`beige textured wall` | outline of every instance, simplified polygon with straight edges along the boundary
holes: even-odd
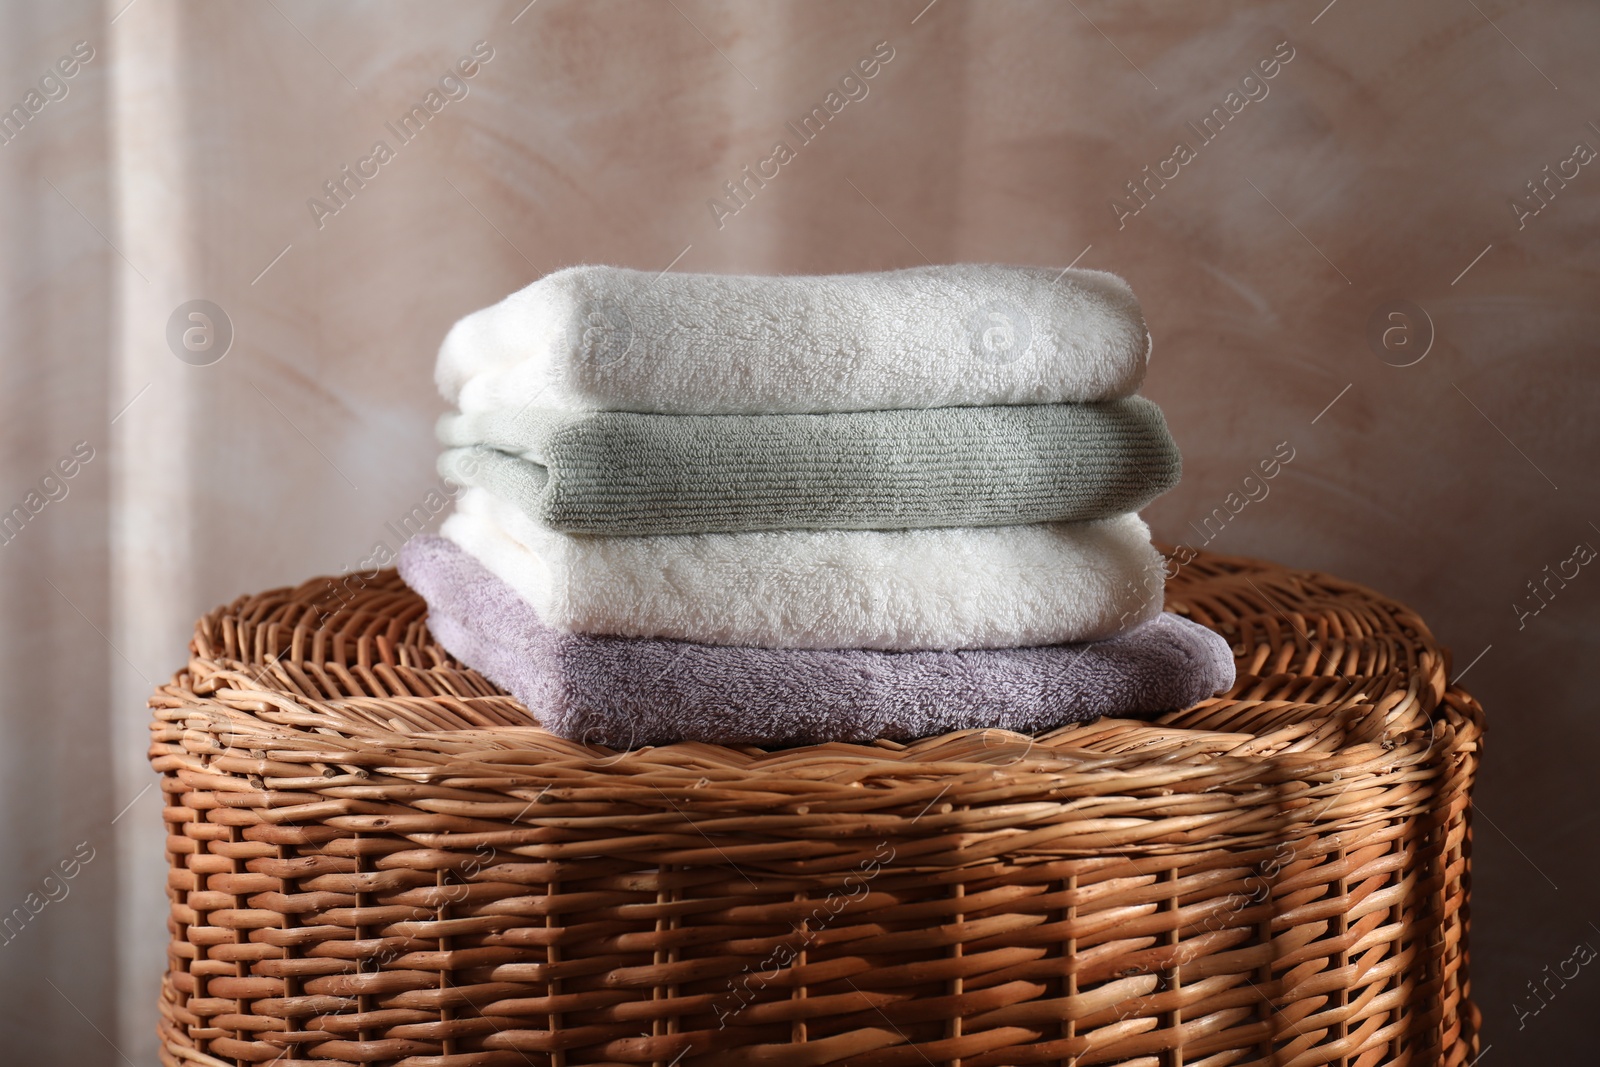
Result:
[[[76,2],[0,12],[0,102],[19,100],[56,58],[86,39],[97,56],[0,154],[0,269],[4,269],[0,499],[10,505],[80,439],[97,455],[1,555],[0,906],[17,904],[83,841],[96,850],[61,899],[0,948],[0,1040],[20,1064],[153,1064],[151,1003],[162,941],[160,826],[143,750],[145,691],[179,665],[192,617],[235,594],[354,565],[433,484],[431,355],[452,320],[561,265],[587,261],[695,271],[847,271],[961,260],[1084,265],[1121,272],[1142,296],[1157,344],[1147,392],[1164,406],[1187,460],[1184,484],[1148,512],[1161,537],[1200,544],[1202,520],[1281,442],[1295,451],[1268,495],[1231,518],[1210,547],[1329,570],[1401,597],[1433,623],[1491,713],[1474,886],[1474,977],[1496,1063],[1581,1062],[1600,977],[1585,971],[1540,1007],[1526,989],[1585,940],[1598,948],[1594,687],[1600,577],[1583,570],[1533,615],[1526,584],[1600,536],[1596,499],[1599,168],[1584,166],[1520,227],[1509,200],[1583,143],[1600,148],[1600,9],[1583,3],[1310,1],[1221,4],[911,0],[867,4],[622,0],[438,4]],[[223,307],[235,333],[227,357],[207,367],[176,360],[164,336],[173,309],[199,297]],[[494,55],[414,141],[400,147],[386,128],[480,40]],[[785,129],[885,40],[894,56],[814,142],[799,147]],[[798,154],[738,212],[718,219],[707,203],[782,137]],[[381,139],[395,156],[320,226],[306,202]],[[1203,146],[1190,130],[1261,61],[1293,53],[1218,136]],[[1111,204],[1182,140],[1198,150],[1134,215]],[[1376,349],[1366,336],[1374,312],[1402,298],[1427,312],[1411,323],[1410,348]]]

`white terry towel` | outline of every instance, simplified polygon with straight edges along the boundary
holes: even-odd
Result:
[[[1132,395],[1142,382],[1151,343],[1138,302],[1122,278],[1097,271],[961,263],[855,275],[767,276],[656,273],[601,266],[579,266],[558,271],[455,324],[441,347],[435,375],[441,393],[465,413],[519,408],[536,401],[541,407],[679,414],[819,413],[931,407],[1102,401]]]
[[[440,530],[526,599],[544,622],[556,630],[758,647],[911,649],[1005,648],[1103,639],[1147,621],[1160,613],[1163,563],[1136,513],[1093,522],[895,531],[795,531],[647,536],[568,535],[542,527],[512,505],[482,489],[466,489]]]

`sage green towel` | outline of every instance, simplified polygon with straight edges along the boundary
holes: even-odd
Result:
[[[439,472],[460,484],[480,486],[512,502],[537,521],[562,532],[637,535],[808,529],[889,529],[1000,525],[1097,519],[1137,510],[1178,482],[1180,458],[1157,405],[1135,396],[1110,403],[964,407],[820,414],[686,416],[616,412],[525,411],[444,416],[437,429],[442,442],[454,447],[440,457]]]

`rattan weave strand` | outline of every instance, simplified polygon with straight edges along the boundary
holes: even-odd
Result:
[[[911,1067],[1028,1064],[1466,1066],[1479,1044],[1467,977],[1468,803],[1483,727],[1477,702],[1447,683],[1448,656],[1410,610],[1343,580],[1204,554],[1168,583],[1167,604],[1232,640],[1242,674],[1232,693],[1149,723],[1109,719],[1036,737],[975,730],[903,744],[827,745],[775,751],[688,744],[618,752],[561,740],[537,728],[526,709],[441,651],[426,630],[424,604],[393,575],[246,596],[200,620],[188,668],[155,694],[152,757],[166,797],[172,942],[160,1013],[164,1064],[403,1065],[410,1067],[570,1067],[592,1064]]]

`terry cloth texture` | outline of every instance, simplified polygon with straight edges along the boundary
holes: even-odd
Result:
[[[1137,514],[1102,521],[972,529],[797,532],[619,537],[566,535],[538,525],[511,505],[480,489],[467,489],[440,531],[474,556],[531,604],[548,626],[558,630],[674,639],[720,645],[823,648],[861,647],[889,649],[1011,647],[1105,638],[1152,618],[1161,608],[1162,561]]]
[[[698,414],[833,412],[943,406],[1101,401],[1131,395],[1140,387],[1151,342],[1138,302],[1123,279],[1098,271],[964,264],[865,274],[804,277],[658,273],[598,266],[563,269],[456,323],[442,345],[435,377],[441,393],[463,411],[515,410],[533,402],[552,408]]]
[[[429,603],[429,630],[451,654],[521,700],[548,730],[573,740],[626,748],[683,741],[774,746],[835,741],[907,740],[954,730],[990,727],[1029,733],[1102,716],[1143,716],[1185,706],[1232,686],[1235,667],[1228,644],[1218,633],[1169,613],[1108,641],[1087,644],[951,652],[732,648],[682,642],[568,634],[551,629],[518,594],[448,540],[422,535],[403,546],[398,563],[402,576]]]
[[[456,447],[440,456],[439,472],[457,483],[484,487],[517,503],[529,516],[562,531],[628,535],[809,529],[891,529],[998,525],[1095,519],[1138,510],[1178,482],[1181,460],[1157,405],[1135,396],[1110,403],[945,408],[810,415],[679,416],[528,409],[521,412],[443,416],[437,429],[444,444]]]

